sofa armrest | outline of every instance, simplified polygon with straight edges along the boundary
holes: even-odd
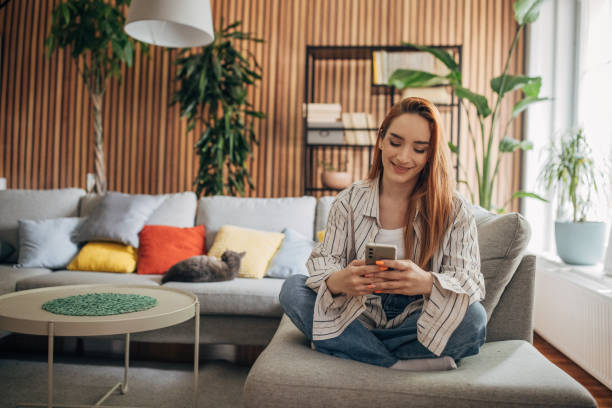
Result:
[[[517,269],[512,278],[506,287],[496,307],[493,312],[487,328],[487,342],[515,339],[520,340],[525,340],[531,343],[533,340],[533,314],[534,300],[535,266],[536,257],[533,255],[524,255]]]

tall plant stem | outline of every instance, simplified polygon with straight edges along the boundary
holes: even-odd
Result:
[[[94,149],[95,159],[94,163],[95,169],[95,193],[102,194],[106,193],[107,188],[105,164],[103,139],[102,116],[102,107],[103,93],[91,93],[94,113]]]

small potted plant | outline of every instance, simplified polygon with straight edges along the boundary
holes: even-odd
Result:
[[[324,187],[332,189],[337,189],[339,190],[347,188],[352,183],[352,176],[347,170],[347,161],[340,161],[336,166],[330,161],[323,161],[321,164],[323,170],[321,174],[321,180]]]
[[[578,265],[593,265],[600,261],[603,255],[606,230],[606,224],[602,222],[587,221],[587,216],[592,204],[605,196],[606,176],[603,163],[598,165],[586,140],[582,129],[568,131],[564,134],[550,146],[547,159],[540,175],[540,180],[548,191],[556,195],[558,200],[557,219],[555,223],[555,238],[557,253],[565,263]]]

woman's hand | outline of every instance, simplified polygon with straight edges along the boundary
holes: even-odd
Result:
[[[393,269],[389,270],[378,271],[375,275],[377,281],[373,284],[375,293],[383,293],[409,295],[430,295],[432,290],[434,277],[432,273],[424,271],[420,267],[410,260],[386,260],[376,262],[383,269]]]
[[[327,287],[334,296],[341,293],[351,296],[359,296],[373,293],[374,289],[374,284],[377,280],[374,279],[374,273],[378,274],[380,270],[379,266],[375,265],[365,265],[365,260],[353,260],[345,269],[339,270],[330,275],[326,281]]]

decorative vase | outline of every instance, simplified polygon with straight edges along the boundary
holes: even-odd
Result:
[[[347,172],[333,171],[323,171],[321,179],[324,186],[328,188],[341,190],[346,188],[351,185],[352,179],[351,174]]]
[[[603,222],[563,222],[557,221],[555,224],[555,238],[557,253],[562,260],[566,263],[576,265],[593,265],[601,261],[604,253],[604,243],[606,231],[606,224]]]

